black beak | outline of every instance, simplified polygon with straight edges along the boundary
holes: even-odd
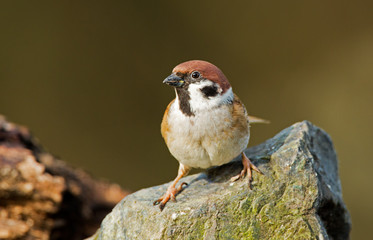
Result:
[[[166,79],[162,82],[171,86],[178,87],[182,87],[185,83],[185,81],[181,78],[174,74],[172,74],[166,78]]]

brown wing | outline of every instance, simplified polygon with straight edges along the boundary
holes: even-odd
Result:
[[[234,126],[238,128],[236,129],[244,133],[249,131],[249,124],[248,117],[246,109],[244,105],[241,101],[236,94],[234,94],[233,107],[232,115],[234,124]]]
[[[168,115],[170,108],[172,104],[175,100],[174,98],[168,105],[163,116],[162,122],[161,125],[161,132],[162,136],[166,142],[167,145],[167,135],[169,131],[168,119]]]
[[[269,124],[271,122],[268,120],[257,117],[248,115],[246,109],[244,105],[235,93],[234,95],[234,100],[233,102],[234,108],[238,114],[238,116],[240,112],[245,115],[250,124],[261,123]]]

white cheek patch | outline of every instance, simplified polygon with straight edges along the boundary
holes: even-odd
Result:
[[[233,95],[232,88],[228,89],[224,94],[220,94],[222,93],[222,89],[218,86],[218,93],[216,96],[206,97],[204,93],[200,90],[205,87],[214,86],[215,83],[212,82],[208,80],[207,80],[199,82],[193,83],[189,85],[188,90],[190,97],[189,103],[192,111],[197,111],[209,109],[213,108],[225,103],[231,102],[233,99]]]

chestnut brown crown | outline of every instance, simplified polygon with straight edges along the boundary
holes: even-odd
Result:
[[[229,89],[231,87],[229,82],[226,77],[220,69],[214,65],[206,61],[198,60],[190,60],[192,61],[187,61],[180,64],[175,67],[172,72],[177,75],[181,74],[183,75],[187,74],[191,74],[192,72],[197,71],[201,74],[202,77],[218,84],[222,90],[223,93]]]

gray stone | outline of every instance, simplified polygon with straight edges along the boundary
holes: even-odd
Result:
[[[205,172],[183,178],[182,181],[188,182],[189,186],[177,196],[177,202],[169,202],[163,211],[151,204],[166,191],[170,183],[141,190],[124,198],[103,221],[100,230],[90,238],[103,240],[112,239],[348,239],[351,225],[349,214],[342,199],[341,186],[338,174],[338,163],[331,139],[324,131],[308,122],[304,121],[295,124],[260,145],[247,149],[246,154],[263,171],[264,175],[253,173],[252,191],[248,187],[247,178],[232,183],[228,180],[243,168],[239,158],[225,165],[210,169]]]

